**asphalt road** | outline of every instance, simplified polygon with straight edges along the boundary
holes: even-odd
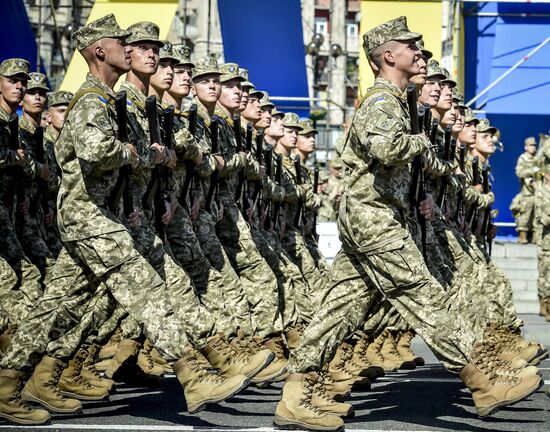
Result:
[[[370,391],[353,393],[351,403],[355,406],[356,416],[347,422],[347,430],[366,431],[510,431],[535,432],[550,431],[550,400],[544,392],[546,385],[528,399],[501,411],[487,420],[482,420],[477,417],[469,394],[455,375],[446,372],[423,342],[417,337],[414,342],[415,351],[427,360],[426,366],[407,372],[390,374],[374,383]],[[187,415],[181,390],[174,375],[162,379],[161,386],[156,389],[130,388],[121,384],[109,401],[85,403],[83,414],[76,416],[54,416],[49,426],[32,428],[11,426],[0,422],[0,432],[5,430],[50,431],[185,431],[258,431],[267,432],[273,430],[272,418],[275,407],[280,395],[280,386],[264,389],[250,387],[227,402],[212,406],[194,416]],[[524,315],[526,336],[541,342],[550,348],[550,323],[535,315]],[[546,360],[539,366],[547,383],[550,383],[550,360]]]

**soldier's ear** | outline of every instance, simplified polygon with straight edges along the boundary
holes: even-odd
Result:
[[[94,48],[94,52],[95,56],[98,60],[103,61],[105,60],[105,52],[103,48],[100,44],[97,44]]]

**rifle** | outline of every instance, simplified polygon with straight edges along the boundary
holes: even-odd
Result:
[[[264,155],[265,164],[266,172],[266,178],[271,180],[272,174],[273,147],[271,144],[266,144]],[[272,213],[273,202],[266,202],[266,213],[264,221],[264,229],[268,231],[271,227],[271,217],[269,216],[270,210]]]
[[[236,152],[238,153],[243,151],[242,137],[241,132],[241,118],[239,113],[235,113],[233,116],[233,130],[235,138],[236,144]],[[244,170],[239,172],[238,181],[236,188],[235,195],[235,202],[238,203],[240,202],[242,193],[243,185],[245,181],[245,175]]]
[[[22,175],[22,170],[20,166],[12,166],[7,170],[11,177],[9,192],[6,194],[8,201],[7,205],[17,207],[18,204],[25,201],[25,193],[24,188],[20,187],[20,179]],[[19,118],[15,112],[9,118],[8,123],[9,135],[8,146],[10,150],[17,154],[17,152],[21,147],[19,133]],[[16,207],[15,209],[15,214],[20,216],[20,213]],[[15,206],[14,205],[13,196],[16,195]]]
[[[295,154],[294,159],[294,164],[296,179],[296,183],[298,186],[302,185],[301,165],[299,156]],[[297,229],[300,225],[302,217],[303,205],[303,200],[299,197],[297,208],[294,219],[294,224]]]
[[[457,195],[457,206],[456,211],[453,218],[457,224],[460,222],[460,216],[464,213],[463,189],[459,188]],[[466,146],[465,144],[461,144],[459,152],[459,168],[463,173],[465,169],[465,164]]]
[[[192,160],[185,160],[184,163],[186,170],[184,181],[181,189],[180,194],[178,201],[184,208],[187,208],[187,198],[192,185],[194,166],[195,166]],[[197,104],[192,104],[189,110],[189,131],[192,136],[196,138],[197,130]],[[191,194],[190,199],[190,208],[193,204],[193,198]]]
[[[250,195],[249,190],[248,183],[245,178],[245,174],[243,171],[242,176],[242,195],[238,194],[241,201],[242,212],[244,219],[248,221],[247,211],[249,207],[249,197]],[[248,153],[252,151],[252,146],[253,126],[251,122],[248,122],[246,129],[246,152]]]
[[[451,152],[451,140],[452,142],[451,132],[452,126],[448,125],[444,132],[444,144],[443,161],[452,161],[454,157],[454,153]],[[449,180],[449,176],[443,176],[440,181],[440,186],[439,193],[437,197],[436,202],[437,206],[442,210],[443,206],[446,194],[446,190]]]
[[[476,186],[480,184],[479,171],[479,156],[474,156],[472,163],[473,175],[472,186]],[[467,221],[471,228],[472,233],[475,229],[474,225],[477,213],[477,208],[475,203],[473,203],[470,208],[467,217]]]
[[[491,255],[492,244],[492,240],[489,234],[491,223],[491,211],[492,209],[490,205],[484,212],[482,224],[480,234],[483,242],[486,243],[487,250],[489,255]],[[483,189],[483,193],[487,195],[490,191],[489,176],[490,170],[490,166],[486,165],[483,169],[482,173]]]
[[[160,177],[158,181],[158,186],[155,195],[155,225],[160,238],[164,240],[165,236],[165,226],[162,220],[162,216],[166,211],[166,203],[170,203],[170,201],[166,194],[166,190],[168,185],[168,180],[170,176],[170,169],[164,165],[158,165]],[[175,109],[173,105],[169,105],[163,112],[162,131],[163,131],[162,142],[168,153],[172,148],[173,127],[174,113]]]
[[[131,168],[127,165],[120,167],[116,184],[108,198],[108,204],[111,210],[116,213],[118,209],[119,202],[122,198],[123,204],[123,212],[127,218],[133,211],[133,202],[128,185],[129,177],[131,173]],[[117,133],[117,139],[122,142],[125,143],[129,142],[127,127],[128,123],[127,108],[127,95],[125,90],[120,90],[115,97],[115,109],[117,117],[118,130]]]
[[[427,136],[428,135],[429,136],[431,130],[430,128],[433,124],[431,108],[429,104],[425,104],[423,105],[425,112],[425,116],[424,114],[423,121],[424,123],[423,128]]]
[[[415,207],[417,216],[421,230],[421,237],[422,253],[425,258],[426,256],[426,247],[427,231],[426,220],[419,210],[420,203],[426,199],[424,187],[422,155],[418,155],[413,159],[412,166],[412,177],[410,195],[410,199],[411,205]],[[415,135],[419,133],[420,129],[418,120],[417,101],[416,86],[410,83],[407,87],[407,101],[409,113],[411,121],[411,133]],[[426,111],[425,116],[428,115]]]
[[[48,181],[39,177],[37,180],[37,193],[35,200],[32,204],[32,211],[36,212],[38,203],[42,208],[45,215],[49,212],[48,197]],[[47,160],[45,155],[43,139],[44,135],[44,128],[38,126],[35,130],[33,137],[34,145],[35,149],[34,149],[37,162],[41,164],[46,164]]]
[[[314,192],[317,196],[318,192],[319,178],[319,168],[315,165],[314,172],[314,179],[313,186]],[[313,216],[313,220],[312,233],[315,239],[318,239],[318,235],[316,230],[317,218],[317,211],[314,211]]]
[[[207,193],[205,204],[205,208],[209,213],[211,210],[211,204],[214,197],[218,192],[218,177],[219,179],[217,168],[212,173],[210,179],[209,189]],[[210,129],[211,148],[211,152],[213,155],[219,153],[218,131],[218,127],[219,121],[218,116],[214,115],[211,120]]]
[[[263,160],[263,140],[264,132],[265,131],[261,130],[257,132],[256,139],[256,147],[255,156],[258,163],[262,166]],[[253,202],[254,202],[258,209],[258,214],[260,214],[260,201],[262,185],[262,179],[254,181],[255,186],[254,191],[252,197]]]
[[[282,157],[280,154],[276,154],[275,157],[276,167],[275,178],[275,182],[279,187],[282,181]],[[276,201],[273,206],[272,218],[272,222],[275,227],[278,225],[280,211],[281,203],[280,201]]]

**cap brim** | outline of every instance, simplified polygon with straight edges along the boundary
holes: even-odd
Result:
[[[284,118],[285,114],[284,112],[276,111],[274,112],[272,112],[271,115],[272,117],[279,116],[282,118]],[[276,110],[276,106],[274,109]]]
[[[318,130],[317,130],[313,128],[308,128],[310,129],[304,129],[299,132],[300,135],[307,135],[311,133],[318,134]]]
[[[262,98],[265,96],[264,92],[263,92],[254,88],[255,89],[249,92],[249,97],[257,96],[261,99]]]
[[[223,74],[218,70],[205,70],[207,71],[202,71],[198,73],[193,73],[192,80],[194,80],[199,77],[201,77],[207,75],[215,74],[216,75],[220,76]]]
[[[172,55],[167,55],[165,56],[161,56],[159,59],[159,61],[167,60],[171,60],[175,63],[177,63],[179,60],[180,59]]]
[[[2,76],[9,77],[13,77],[19,75],[25,76],[27,80],[30,80],[31,78],[29,74],[23,71],[18,71],[18,72],[7,74],[2,74]]]
[[[293,123],[289,124],[284,124],[282,125],[286,128],[293,128],[298,130],[298,132],[300,132],[304,129],[303,128],[300,124],[296,123]]]
[[[245,79],[245,78],[237,74],[222,74],[220,78],[221,83],[222,82],[226,82],[235,79],[239,79],[237,80],[241,81],[241,86]]]
[[[173,66],[182,66],[187,65],[192,67],[193,69],[195,66],[195,64],[193,62],[189,61],[183,61],[180,59],[178,59],[178,62]]]
[[[423,50],[420,51],[423,53],[423,54],[428,60],[432,58],[433,57],[433,53],[431,51],[423,49]]]
[[[415,41],[419,40],[423,38],[423,35],[419,33],[413,32],[407,32],[403,34],[402,35],[392,39],[393,40],[402,41],[411,40],[415,40]]]
[[[103,36],[103,38],[127,38],[132,35],[132,33],[124,30],[115,30],[114,32],[109,35]]]
[[[440,77],[442,82],[443,81],[446,80],[446,75],[445,75],[441,73],[434,73],[432,74],[427,74],[426,78]]]
[[[129,44],[131,44],[139,42],[148,42],[156,44],[159,48],[160,47],[164,46],[164,43],[162,41],[153,39],[145,38],[139,38],[135,39],[135,40],[131,38],[127,38],[126,41]]]
[[[446,78],[441,81],[443,83],[441,84],[446,83],[450,84],[453,88],[457,86],[457,82],[451,79]]]
[[[35,86],[27,86],[27,90],[29,90],[36,89],[36,88],[44,90],[48,92],[51,91],[47,86],[43,85],[37,85]]]
[[[497,133],[498,129],[494,127],[489,127],[489,128],[482,130],[477,130],[477,132],[482,133],[488,132],[492,131],[493,134]]]

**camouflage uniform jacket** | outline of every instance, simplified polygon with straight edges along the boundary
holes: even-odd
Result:
[[[538,247],[546,251],[550,251],[550,185],[544,181],[537,185],[535,194],[536,200],[536,216],[542,227],[542,236],[538,243]]]
[[[34,134],[37,128],[24,116],[20,118],[19,124],[21,141],[26,152],[27,153],[28,163],[24,170],[25,175],[23,179],[21,179],[18,187],[24,188],[26,194],[31,201],[30,211],[33,213],[41,206],[36,201],[38,190],[38,176],[42,168],[42,164],[37,161],[36,154],[36,145],[34,141]]]
[[[340,237],[345,251],[352,253],[372,254],[401,247],[405,238],[409,236],[407,221],[409,210],[409,192],[411,181],[410,164],[415,156],[425,154],[430,144],[428,139],[424,134],[410,135],[410,122],[405,93],[391,82],[382,78],[377,78],[356,113],[344,144],[342,160],[349,171],[345,190],[341,201],[338,221]]]
[[[47,157],[49,171],[48,184],[48,189],[49,205],[51,209],[56,209],[56,199],[58,192],[61,179],[61,169],[59,166],[55,157],[55,144],[59,135],[59,134],[51,125],[46,128],[44,135],[44,150]]]
[[[302,185],[298,185],[297,180],[295,167],[293,159],[283,155],[282,163],[283,167],[282,184],[285,190],[283,202],[284,204],[281,214],[283,220],[285,224],[299,228],[295,226],[295,219],[298,208],[299,199],[303,204],[302,209],[314,206],[311,202],[314,198],[311,185],[304,183],[303,171],[299,171],[302,175]]]
[[[534,186],[536,161],[534,156],[526,152],[524,152],[518,159],[515,169],[515,172],[520,181],[521,190],[520,193],[526,197],[534,195],[535,191]]]
[[[474,206],[479,209],[483,209],[491,206],[494,202],[494,196],[493,192],[485,193],[480,192],[473,187],[473,158],[469,155],[467,155],[465,163],[466,187],[464,191],[464,201],[467,209],[472,206]],[[479,162],[478,167],[480,185],[482,182],[482,166]],[[466,209],[466,213],[470,212]]]
[[[78,93],[89,91],[79,98],[69,111],[54,150],[62,170],[62,176],[58,198],[58,223],[61,237],[64,242],[73,241],[124,230],[123,226],[109,209],[108,198],[118,178],[118,169],[122,166],[133,163],[130,149],[116,138],[118,129],[114,104],[115,93],[103,82],[89,72]]]

